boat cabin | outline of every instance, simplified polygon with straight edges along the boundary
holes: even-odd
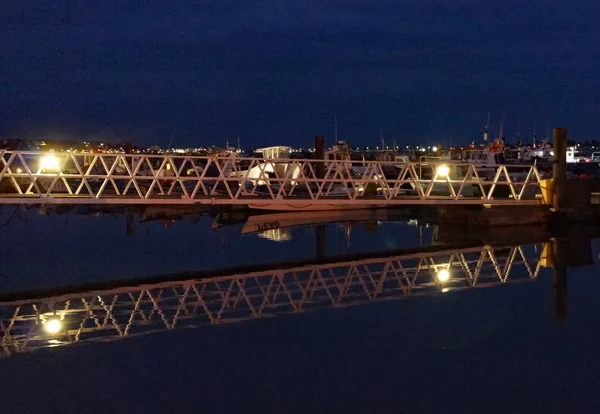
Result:
[[[439,156],[435,157],[426,157],[425,161],[435,161],[439,162],[444,161],[454,163],[468,163],[473,164],[479,167],[495,167],[506,163],[506,159],[501,149],[502,148],[491,146],[473,147],[466,149],[444,150],[441,151]]]
[[[340,161],[350,160],[350,149],[348,145],[345,141],[339,140],[330,150],[325,152],[325,159],[331,161],[335,160]]]
[[[255,150],[256,152],[261,153],[263,158],[270,159],[289,159],[291,154],[292,148],[287,146],[274,146],[272,147],[267,147]]]
[[[566,162],[569,163],[577,163],[579,162],[579,158],[576,155],[577,151],[578,152],[575,148],[576,147],[568,147],[566,153]]]
[[[463,157],[462,162],[469,163],[473,164],[479,167],[495,167],[506,163],[506,159],[502,151],[493,151],[488,147],[482,147],[484,148],[470,149],[463,151]]]
[[[377,160],[383,162],[393,162],[397,164],[401,164],[410,163],[411,159],[409,155],[405,155],[399,154],[395,151],[389,150],[387,151],[383,151],[377,155]]]

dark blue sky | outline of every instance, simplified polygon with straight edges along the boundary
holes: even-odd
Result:
[[[356,145],[377,144],[381,124],[385,138],[397,138],[399,143],[427,142],[464,143],[479,138],[489,111],[497,121],[506,113],[507,135],[543,135],[550,126],[566,126],[574,139],[600,138],[600,89],[596,74],[600,73],[600,32],[596,20],[600,12],[600,3],[592,1],[547,2],[542,0],[484,2],[480,1],[418,0],[319,1],[311,0],[243,2],[239,1],[159,2],[81,2],[53,1],[7,1],[0,16],[0,80],[0,137],[34,136],[115,140],[130,139],[139,144],[167,144],[174,129],[174,146],[223,144],[227,138],[234,142],[238,135],[246,146],[276,144],[309,145],[316,134],[323,134],[332,142],[334,115],[338,117],[339,135]]]

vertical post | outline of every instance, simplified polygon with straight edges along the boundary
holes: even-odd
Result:
[[[566,262],[564,241],[555,238],[553,241],[553,287],[554,309],[555,317],[559,320],[564,320],[567,316],[567,262]]]
[[[325,170],[324,167],[325,152],[324,141],[324,136],[315,136],[315,158],[317,161],[315,168],[316,179],[323,179]]]
[[[316,259],[320,261],[325,259],[326,253],[326,228],[324,224],[316,225]]]
[[[558,211],[564,207],[564,196],[566,180],[566,162],[567,140],[567,130],[564,128],[553,128],[553,142],[554,158],[555,156],[553,167],[553,207],[555,211]]]

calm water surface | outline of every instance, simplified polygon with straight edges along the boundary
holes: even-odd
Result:
[[[3,412],[126,412],[130,413],[225,412],[435,412],[504,413],[595,412],[600,401],[596,352],[600,337],[598,239],[593,239],[590,246],[593,264],[568,270],[568,318],[559,321],[554,314],[552,269],[540,268],[534,279],[528,278],[525,266],[515,267],[506,284],[496,283],[489,267],[478,288],[442,290],[427,284],[403,300],[376,300],[352,295],[344,308],[326,304],[305,312],[283,312],[275,317],[230,317],[240,323],[200,323],[192,329],[158,329],[151,333],[119,339],[114,332],[102,341],[69,344],[57,340],[55,347],[36,349],[32,339],[30,352],[9,352],[0,360]],[[67,215],[45,217],[33,210],[16,213],[5,207],[0,215],[0,233],[0,289],[3,294],[93,282],[98,283],[204,269],[222,269],[239,265],[276,264],[292,260],[310,261],[316,256],[315,228],[306,227],[290,229],[291,240],[277,242],[254,234],[240,237],[241,224],[210,231],[212,220],[204,216],[193,223],[185,218],[166,228],[161,222],[135,223],[133,236],[127,236],[124,217]],[[335,224],[326,225],[327,255],[358,255],[431,244],[433,229],[425,229],[421,240],[418,227],[399,223],[380,223],[375,233],[370,225],[357,224],[351,227]],[[10,320],[14,307],[5,304],[2,329],[5,349]],[[541,245],[522,248],[535,268],[541,253]],[[132,295],[131,307],[139,296]],[[173,315],[161,315],[168,322]]]
[[[69,214],[45,216],[33,210],[14,214],[14,207],[4,207],[0,216],[0,225],[10,222],[1,229],[0,260],[0,272],[11,280],[19,290],[34,287],[51,287],[64,284],[152,276],[182,271],[220,268],[314,258],[316,249],[315,229],[310,227],[283,229],[283,233],[288,234],[291,240],[278,243],[256,234],[240,235],[243,224],[227,226],[211,231],[214,220],[206,217],[195,220],[185,216],[168,227],[161,221],[135,223],[132,236],[127,236],[125,216]],[[419,245],[421,235],[417,227],[397,222],[377,228],[377,233],[365,229],[363,224],[344,226],[336,224],[326,225],[327,254],[334,255],[381,251]],[[425,229],[422,233],[423,244],[431,243],[432,229]]]

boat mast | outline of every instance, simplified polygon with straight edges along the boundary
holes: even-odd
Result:
[[[334,131],[335,141],[337,144],[338,140],[338,136],[337,121],[337,116],[334,116]]]
[[[175,128],[174,128],[169,141],[167,148],[167,150],[171,150],[170,149],[172,145],[173,140],[175,132]]]
[[[486,125],[485,123],[483,138],[484,142],[487,142],[488,138],[488,131],[490,120],[490,112],[488,112],[488,115]]]
[[[503,118],[498,127],[498,136],[496,137],[496,141],[500,142],[502,140],[503,142],[504,134],[504,130],[505,114],[503,114]]]

